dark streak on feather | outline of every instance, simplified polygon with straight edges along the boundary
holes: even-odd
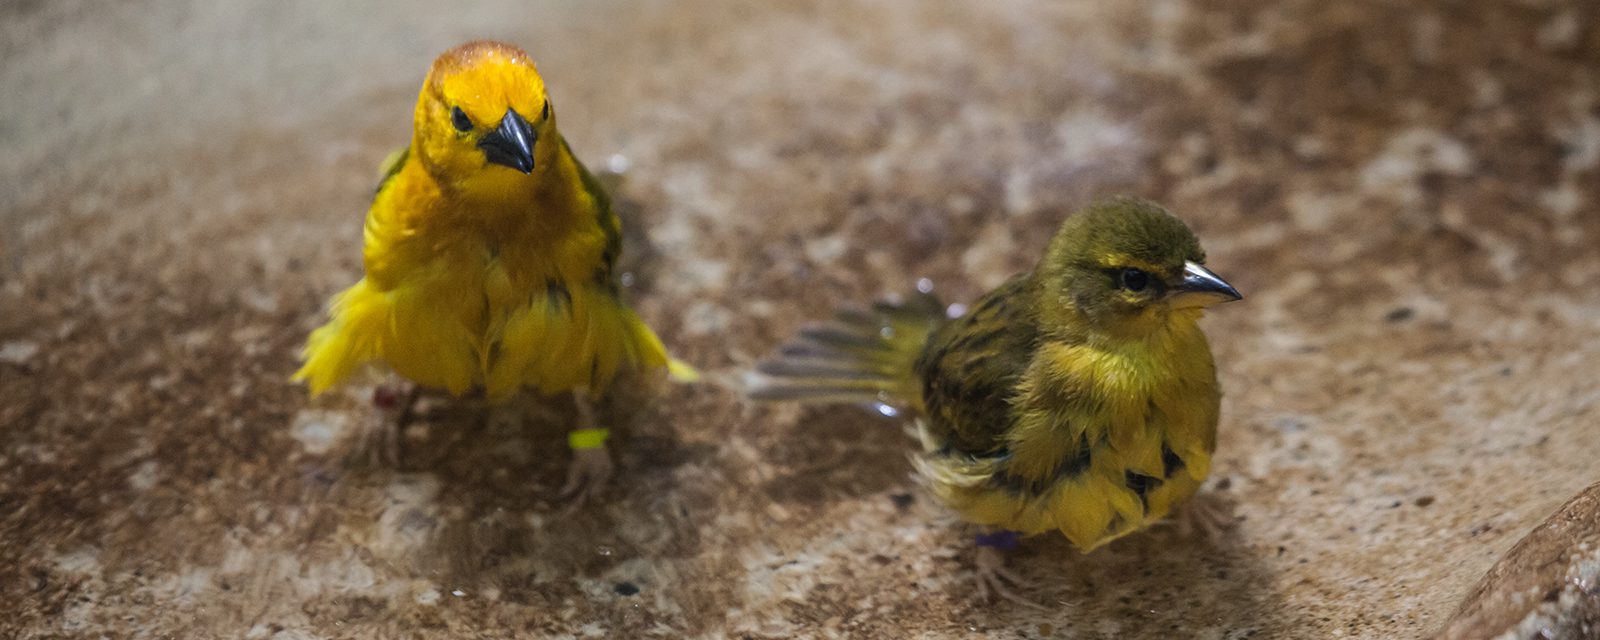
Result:
[[[610,267],[602,265],[596,268],[591,276],[593,282],[614,297],[619,295],[617,284],[611,276]]]
[[[572,296],[566,285],[557,279],[548,279],[546,283],[546,302],[552,313],[557,311],[564,310],[570,318],[572,311]]]
[[[1185,469],[1185,462],[1167,445],[1163,444],[1162,451],[1163,473],[1164,477],[1169,478],[1173,476],[1176,472]]]
[[[1128,470],[1125,474],[1125,485],[1139,496],[1144,512],[1149,513],[1148,493],[1161,485],[1163,481],[1162,479],[1142,474]]]
[[[1041,496],[1059,481],[1076,478],[1089,469],[1091,461],[1090,448],[1084,447],[1075,455],[1060,462],[1052,473],[1040,478],[1030,479],[1005,471],[997,472],[991,480],[993,485],[1015,494],[1025,494],[1031,496]]]
[[[1123,527],[1125,523],[1123,516],[1119,513],[1114,513],[1111,518],[1103,535],[1107,537],[1116,535]]]
[[[1057,467],[1055,475],[1059,478],[1066,479],[1074,478],[1080,475],[1088,469],[1092,459],[1090,446],[1083,446],[1074,457],[1065,460]]]
[[[490,343],[487,358],[487,368],[493,369],[497,363],[501,358],[503,354],[503,342],[496,340]]]

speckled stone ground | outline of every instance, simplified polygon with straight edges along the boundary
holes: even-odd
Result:
[[[303,2],[62,2],[0,4],[0,476],[0,637],[857,637],[1148,638],[1421,637],[1438,630],[1483,573],[1525,532],[1599,475],[1600,320],[1600,11],[1593,2],[1027,2],[486,2],[467,8],[412,1],[358,6]],[[1230,535],[1205,543],[1162,528],[1080,558],[1058,539],[1030,540],[1013,559],[1050,612],[973,601],[968,534],[914,488],[899,425],[855,411],[750,408],[726,384],[803,322],[838,302],[901,292],[927,276],[951,299],[968,299],[1028,264],[1063,215],[1097,196],[1137,194],[1167,203],[1201,233],[1215,267],[1249,296],[1206,320],[1227,392],[1214,491],[1244,518]],[[359,392],[314,405],[286,379],[326,297],[359,274],[360,220],[379,159],[408,135],[410,105],[427,64],[440,50],[477,36],[523,44],[540,61],[574,146],[595,165],[613,153],[629,159],[636,305],[680,355],[706,369],[711,383],[670,389],[619,445],[623,475],[601,504],[566,518],[551,499],[563,474],[562,404],[527,401],[521,426],[448,406],[409,434],[402,468],[369,462],[359,439],[374,417]]]

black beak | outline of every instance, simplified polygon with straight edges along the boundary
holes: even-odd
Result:
[[[537,134],[527,120],[513,110],[508,108],[497,129],[483,137],[478,146],[484,153],[489,162],[512,168],[529,175],[534,168],[533,148],[537,140]]]
[[[1203,307],[1219,303],[1239,300],[1243,298],[1236,289],[1214,273],[1197,263],[1191,261],[1186,263],[1182,282],[1171,290],[1170,297],[1174,308]]]

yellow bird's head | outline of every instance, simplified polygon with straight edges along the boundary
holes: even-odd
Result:
[[[1242,299],[1238,291],[1203,265],[1206,257],[1196,237],[1184,223],[1156,204],[1129,198],[1120,198],[1099,202],[1068,218],[1054,237],[1044,260],[1035,271],[1039,282],[1039,311],[1046,328],[1073,332],[1080,329],[1115,338],[1135,338],[1150,335],[1176,317],[1196,319],[1203,308],[1213,304]]]
[[[440,183],[469,195],[489,195],[531,189],[537,173],[549,167],[559,148],[551,105],[538,70],[525,52],[513,46],[491,40],[464,44],[442,54],[433,64],[419,96],[414,117],[413,153]]]

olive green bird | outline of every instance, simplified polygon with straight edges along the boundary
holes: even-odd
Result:
[[[930,295],[902,305],[879,304],[873,313],[845,312],[831,325],[802,331],[800,339],[758,367],[750,392],[755,399],[901,405],[917,412],[922,451],[913,459],[920,477],[935,496],[965,520],[1027,535],[1056,529],[1084,553],[1162,518],[1195,493],[1208,474],[1215,445],[1221,395],[1209,345],[1197,322],[1206,306],[1242,298],[1234,288],[1202,265],[1206,256],[1188,226],[1154,203],[1115,198],[1095,204],[1065,220],[1038,265],[983,296],[961,315],[950,318]]]

